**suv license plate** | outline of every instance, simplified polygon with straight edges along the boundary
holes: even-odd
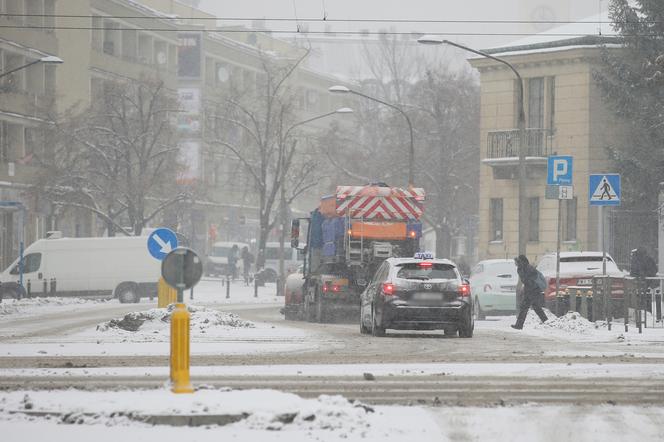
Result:
[[[442,301],[443,299],[443,294],[441,293],[421,292],[413,294],[413,299],[417,301]]]

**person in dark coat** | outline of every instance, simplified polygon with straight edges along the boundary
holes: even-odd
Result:
[[[647,251],[643,248],[638,248],[631,251],[630,262],[630,276],[637,277],[654,277],[657,273],[657,266],[653,258],[648,255]]]
[[[522,298],[519,307],[519,311],[516,323],[510,326],[515,329],[522,329],[529,309],[531,306],[543,323],[548,319],[542,308],[543,300],[543,294],[536,283],[538,274],[536,269],[531,265],[525,255],[519,255],[515,260],[520,281],[523,287],[522,292]]]
[[[237,278],[237,263],[239,256],[239,248],[237,244],[234,244],[231,248],[228,253],[228,273],[233,280]]]
[[[244,246],[241,253],[241,257],[243,261],[243,273],[246,287],[250,282],[250,272],[251,266],[254,261],[254,256],[249,250],[247,246]]]

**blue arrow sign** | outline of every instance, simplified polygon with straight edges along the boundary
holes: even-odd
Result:
[[[148,236],[147,245],[148,250],[151,255],[158,260],[162,260],[174,249],[178,247],[178,242],[176,234],[172,230],[165,228],[159,228],[154,231]]]
[[[595,205],[618,206],[621,202],[621,183],[619,174],[594,174],[589,176],[589,205]]]
[[[573,156],[549,156],[547,163],[547,185],[572,185]]]

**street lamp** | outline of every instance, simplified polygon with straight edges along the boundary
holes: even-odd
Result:
[[[15,72],[33,65],[38,63],[51,64],[62,64],[63,60],[56,56],[45,56],[23,65],[6,72],[0,74],[0,78],[11,74]]]
[[[340,85],[335,85],[328,89],[330,93],[346,94],[348,93],[360,96],[369,100],[377,102],[396,110],[404,117],[408,125],[410,138],[409,155],[408,188],[414,187],[414,163],[415,157],[413,137],[413,130],[411,122],[407,114],[399,107],[395,105],[367,95],[357,91],[348,88],[348,87]]]
[[[282,179],[280,190],[280,213],[282,226],[280,235],[279,248],[279,280],[277,288],[278,294],[282,294],[284,289],[285,279],[284,249],[287,213],[286,208],[285,185]],[[282,143],[285,143],[291,131],[295,128],[320,119],[337,114],[346,114],[353,113],[352,108],[344,107],[333,111],[300,121],[292,125],[285,131],[282,139]]]
[[[505,65],[514,73],[518,81],[517,114],[518,112],[517,128],[519,133],[518,168],[519,172],[518,187],[518,255],[526,255],[526,196],[525,192],[526,184],[526,143],[524,89],[522,77],[515,67],[504,59],[489,54],[442,38],[436,35],[426,35],[417,39],[418,43],[429,45],[438,45],[445,44],[494,60]]]

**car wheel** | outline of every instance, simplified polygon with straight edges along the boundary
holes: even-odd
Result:
[[[466,314],[459,325],[458,331],[459,337],[464,338],[472,338],[474,329],[474,324],[472,312],[468,308],[468,314]]]
[[[9,286],[3,286],[0,290],[0,301],[3,299],[10,299],[8,298],[19,299],[26,297],[26,292],[24,288],[17,284],[13,284]]]
[[[382,337],[385,336],[386,332],[384,327],[382,327],[382,324],[379,324],[377,318],[375,314],[375,310],[372,306],[372,328],[371,330],[372,336],[378,337]]]
[[[475,298],[474,307],[474,311],[475,319],[479,320],[483,320],[487,319],[485,314],[482,310],[479,299],[478,297]]]
[[[360,315],[360,333],[364,335],[366,335],[370,333],[370,332],[369,328],[365,327],[363,319],[364,319],[364,317],[362,309],[361,308]]]
[[[262,276],[263,282],[267,282],[272,283],[277,281],[277,272],[274,270],[270,268],[266,268],[262,270],[263,278]]]
[[[120,303],[136,303],[140,302],[140,298],[136,286],[132,285],[123,285],[118,291],[117,297]]]

